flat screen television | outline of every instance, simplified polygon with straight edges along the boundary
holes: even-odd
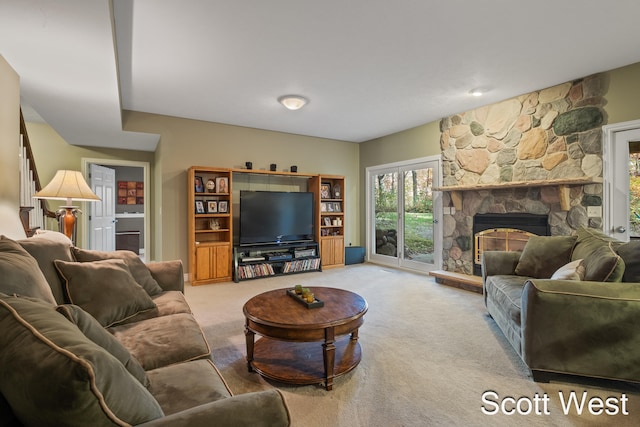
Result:
[[[292,192],[248,191],[244,190],[240,192],[239,245],[275,244],[314,241],[314,203],[313,192]]]

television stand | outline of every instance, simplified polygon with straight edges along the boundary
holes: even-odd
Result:
[[[262,245],[235,246],[233,253],[233,265],[234,281],[237,283],[241,281],[266,277],[301,273],[313,271],[322,271],[319,249],[319,244],[315,242],[298,242],[294,243],[289,243]]]

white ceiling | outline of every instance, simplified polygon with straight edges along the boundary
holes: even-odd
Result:
[[[23,104],[31,107],[70,144],[154,151],[160,136],[122,131],[121,110],[132,110],[356,142],[364,141],[434,121],[443,117],[598,72],[640,62],[640,3],[636,0],[541,0],[528,2],[508,0],[322,0],[0,0],[0,52],[20,75]],[[300,111],[287,111],[275,99],[290,92],[310,98],[310,103]],[[468,92],[477,87],[489,90],[481,99],[470,96]]]

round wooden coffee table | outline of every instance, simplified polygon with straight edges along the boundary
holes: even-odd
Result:
[[[246,320],[245,328],[248,367],[250,371],[255,371],[267,378],[286,383],[297,384],[324,384],[327,390],[332,390],[334,378],[350,371],[357,366],[361,359],[361,349],[358,340],[358,330],[364,321],[363,317],[368,308],[367,303],[362,297],[352,292],[340,289],[324,287],[309,288],[316,298],[324,302],[324,307],[308,308],[287,294],[287,289],[279,289],[260,294],[252,298],[244,305],[243,310]],[[261,339],[255,340],[255,334],[261,335]],[[318,343],[322,341],[322,352]]]

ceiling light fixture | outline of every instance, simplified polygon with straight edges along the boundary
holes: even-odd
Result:
[[[481,89],[477,88],[472,90],[469,92],[472,96],[478,97],[483,95],[484,93],[485,92]]]
[[[285,107],[290,110],[297,110],[302,108],[308,103],[307,99],[301,96],[297,95],[285,95],[278,98],[278,102],[282,104]]]

